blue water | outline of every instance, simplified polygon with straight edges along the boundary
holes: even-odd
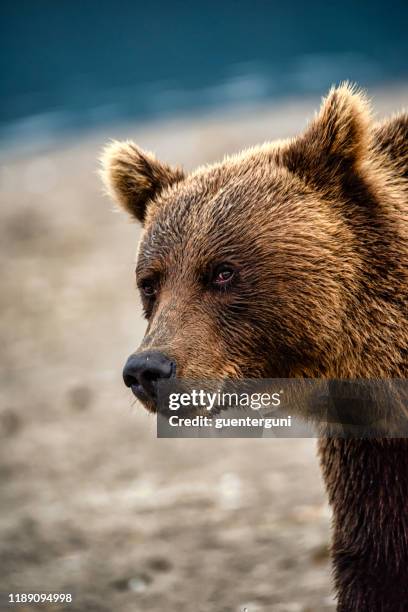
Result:
[[[342,2],[294,0],[290,2],[222,0],[202,3],[170,1],[142,2],[129,0],[76,2],[72,0],[27,0],[15,1],[3,0],[1,5],[0,60],[1,87],[0,120],[0,139],[50,136],[61,131],[92,128],[102,123],[132,118],[141,119],[216,107],[221,105],[280,98],[289,95],[323,92],[333,83],[348,79],[365,86],[408,79],[408,2],[390,2],[347,0]]]

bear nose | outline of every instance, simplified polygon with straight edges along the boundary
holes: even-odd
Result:
[[[142,401],[146,399],[156,401],[156,383],[161,379],[167,379],[173,376],[175,372],[175,363],[161,352],[155,351],[148,351],[138,354],[134,354],[129,357],[125,365],[123,372],[123,378],[126,386],[131,388],[135,396]]]

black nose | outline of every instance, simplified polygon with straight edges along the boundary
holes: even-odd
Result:
[[[126,386],[131,388],[136,397],[143,401],[144,400],[156,401],[156,383],[161,379],[167,379],[174,375],[175,369],[175,363],[162,353],[155,351],[148,351],[142,353],[131,355],[126,362],[123,372],[123,378]]]

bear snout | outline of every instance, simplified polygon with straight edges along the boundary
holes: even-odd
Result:
[[[140,353],[132,354],[128,359],[123,370],[123,379],[126,386],[132,390],[133,394],[149,408],[154,410],[157,409],[157,384],[159,380],[167,379],[175,377],[176,363],[163,353],[156,351],[145,351]]]

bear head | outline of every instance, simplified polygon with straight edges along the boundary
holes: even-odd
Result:
[[[199,168],[190,174],[161,162],[131,142],[114,142],[105,149],[102,160],[102,177],[109,193],[143,228],[138,251],[136,275],[147,322],[146,336],[136,354],[160,353],[174,363],[177,377],[192,379],[257,378],[336,376],[340,374],[338,364],[352,342],[350,334],[350,312],[356,308],[356,288],[364,293],[363,265],[364,253],[356,247],[356,233],[373,211],[376,169],[372,166],[370,112],[364,96],[347,85],[331,90],[314,119],[299,137],[255,147],[217,163]],[[145,397],[148,408],[154,406]]]

